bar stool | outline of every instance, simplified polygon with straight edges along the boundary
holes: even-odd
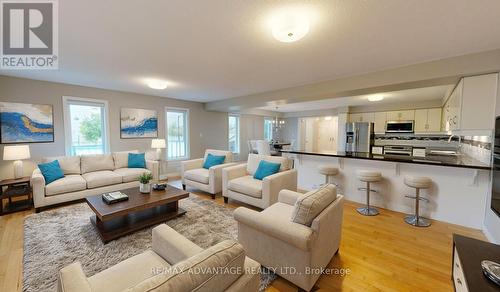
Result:
[[[325,184],[327,184],[332,183],[331,179],[336,175],[340,172],[339,171],[338,168],[333,165],[325,164],[324,165],[320,165],[318,166],[318,170],[320,174],[325,175]]]
[[[358,213],[367,216],[374,216],[379,214],[377,209],[370,206],[370,192],[379,192],[371,189],[370,185],[371,183],[381,181],[382,177],[381,173],[376,171],[363,170],[359,170],[357,173],[357,178],[361,181],[366,183],[366,188],[360,188],[357,190],[366,190],[366,206],[364,207],[357,208]]]
[[[409,176],[405,176],[404,183],[408,186],[416,189],[416,196],[406,196],[404,197],[415,199],[415,215],[409,215],[405,216],[405,222],[411,225],[419,227],[427,227],[431,225],[430,221],[428,219],[424,218],[419,215],[419,205],[421,201],[429,202],[429,200],[425,198],[420,197],[420,189],[426,189],[430,187],[432,183],[431,179],[427,177]]]

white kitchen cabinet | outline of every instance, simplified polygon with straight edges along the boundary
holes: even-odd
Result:
[[[385,132],[387,117],[387,113],[385,112],[375,112],[374,115],[374,130],[375,134],[384,134]]]
[[[462,98],[463,80],[462,78],[454,89],[445,103],[442,113],[442,129],[445,131],[452,131],[460,129],[461,110],[462,104]]]
[[[495,102],[497,93],[498,79],[498,73],[490,74],[467,77],[463,78],[462,98],[460,124],[460,130],[489,130],[494,128],[495,110]]]
[[[374,117],[374,113],[372,112],[370,113],[360,113],[350,114],[350,121],[353,122],[374,122],[375,118]]]
[[[430,109],[421,109],[415,110],[415,132],[420,133],[439,132],[441,128],[441,108],[434,108]]]
[[[387,112],[387,121],[395,121],[414,120],[415,118],[415,110],[406,110],[402,111],[393,111]]]

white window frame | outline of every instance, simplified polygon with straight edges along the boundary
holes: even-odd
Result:
[[[228,148],[231,152],[230,146],[229,135],[229,119],[230,117],[234,117],[237,118],[237,151],[233,152],[235,154],[240,154],[241,152],[241,117],[239,114],[235,114],[229,113],[227,122],[228,124]]]
[[[109,114],[109,103],[107,100],[87,98],[78,97],[70,96],[62,96],[63,104],[63,119],[64,123],[65,143],[65,152],[67,156],[71,155],[72,138],[71,135],[71,117],[69,109],[69,105],[73,102],[76,104],[89,105],[100,104],[104,104],[104,124],[103,133],[102,137],[104,146],[104,153],[110,153],[110,141]]]
[[[264,133],[265,131],[266,125],[266,121],[270,121],[271,123],[271,127],[270,132],[271,138],[267,141],[269,142],[274,139],[274,128],[273,130],[274,124],[273,126],[274,122],[273,123],[274,119],[271,117],[265,117],[264,120]],[[264,138],[266,138],[265,136]]]
[[[170,161],[176,161],[189,160],[190,158],[190,109],[188,108],[174,107],[165,107],[164,115],[165,117],[164,125],[165,127],[165,138],[167,146],[165,153],[165,160]],[[174,158],[168,158],[168,151],[169,153],[168,144],[168,125],[167,112],[170,111],[184,111],[186,114],[186,133],[185,142],[186,144],[185,155],[184,157]]]

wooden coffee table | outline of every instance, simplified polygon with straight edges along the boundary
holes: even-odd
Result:
[[[103,242],[105,243],[149,226],[161,223],[182,215],[187,212],[178,206],[178,200],[189,197],[189,193],[180,189],[168,185],[164,191],[153,191],[149,194],[143,194],[139,192],[139,188],[126,189],[121,191],[129,196],[129,200],[107,205],[102,199],[102,195],[98,195],[87,197],[86,201],[95,214],[89,218],[96,228]]]

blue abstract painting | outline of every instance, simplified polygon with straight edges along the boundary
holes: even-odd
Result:
[[[54,133],[53,110],[52,105],[43,105],[5,102],[0,102],[0,143],[4,144],[15,143],[26,143],[49,142],[54,142]]]
[[[121,108],[121,123],[120,127],[121,131],[121,138],[156,138],[158,135],[158,124],[157,111],[153,110],[139,109],[125,108]]]

